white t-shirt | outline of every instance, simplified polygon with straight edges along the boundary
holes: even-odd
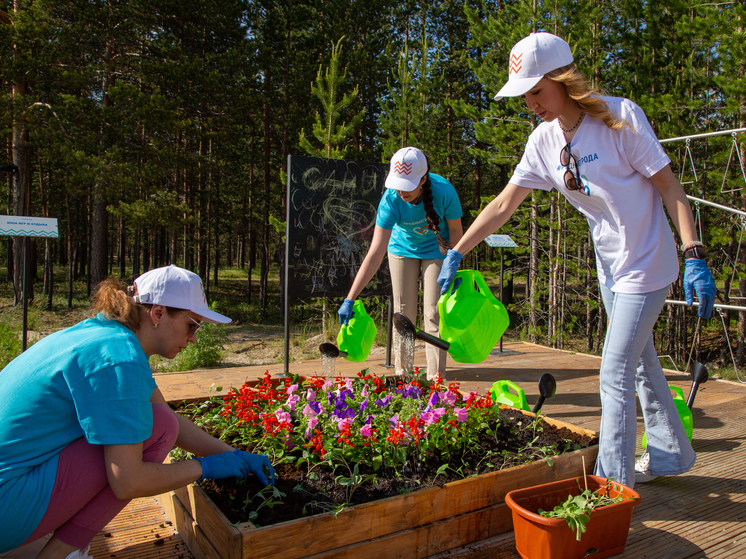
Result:
[[[662,289],[678,278],[678,255],[675,241],[667,220],[661,197],[649,178],[670,163],[641,108],[627,98],[603,97],[612,112],[633,126],[634,132],[626,126],[616,131],[609,128],[601,121],[585,116],[571,142],[571,151],[578,163],[580,177],[586,194],[566,189],[563,178],[566,168],[560,164],[560,153],[566,142],[557,120],[540,124],[529,137],[524,154],[510,182],[523,187],[546,190],[557,189],[587,218],[595,245],[598,279],[613,291],[620,293],[645,293]]]

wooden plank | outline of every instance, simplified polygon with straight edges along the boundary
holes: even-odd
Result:
[[[439,552],[468,544],[512,529],[512,511],[503,503],[494,506],[439,521],[414,529],[401,531],[394,534],[311,556],[307,559],[378,559],[382,557],[406,559],[423,559]]]
[[[176,522],[180,528],[179,534],[185,542],[196,559],[222,559],[218,552],[204,535],[199,527],[188,513],[186,508],[178,500],[174,500],[174,511]]]
[[[212,544],[223,559],[241,559],[241,547],[240,543],[241,533],[229,522],[225,516],[201,489],[195,484],[189,484],[188,489],[194,519],[206,537]]]

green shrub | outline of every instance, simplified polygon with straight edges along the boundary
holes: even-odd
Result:
[[[22,345],[19,335],[12,327],[4,323],[0,323],[0,371],[11,361],[21,353]]]
[[[181,371],[211,367],[219,364],[222,360],[226,335],[224,325],[203,323],[197,334],[196,343],[191,343],[183,350],[168,364],[167,369],[170,372]]]

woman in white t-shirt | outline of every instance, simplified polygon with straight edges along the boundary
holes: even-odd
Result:
[[[697,457],[683,428],[655,350],[652,331],[672,283],[677,280],[679,268],[676,245],[663,208],[664,203],[683,243],[681,248],[685,258],[684,287],[688,305],[693,303],[693,289],[699,297],[699,316],[710,318],[717,289],[706,264],[704,247],[696,238],[693,216],[682,187],[670,169],[670,162],[641,109],[629,99],[602,96],[591,89],[574,65],[570,46],[562,39],[549,33],[533,33],[512,47],[508,81],[495,98],[523,96],[528,108],[544,121],[530,135],[521,161],[503,192],[481,213],[458,244],[449,250],[437,281],[443,291],[450,285],[463,255],[505,223],[533,189],[558,190],[587,218],[594,242],[600,290],[609,319],[600,372],[602,413],[596,474],[630,486],[651,480],[660,475],[673,475],[689,471]],[[648,451],[635,464],[636,419],[635,390],[644,414]]]
[[[395,312],[402,312],[414,323],[417,317],[419,281],[422,277],[424,331],[435,336],[439,334],[439,316],[437,306],[439,291],[437,280],[446,251],[461,238],[463,232],[461,220],[462,210],[456,190],[449,181],[429,171],[429,160],[419,148],[405,147],[395,152],[390,163],[390,170],[385,183],[386,189],[379,204],[373,236],[369,249],[338,312],[340,324],[346,324],[353,315],[353,302],[380,267],[383,258],[387,253],[391,277]],[[447,355],[445,351],[429,344],[426,346],[427,380],[433,380],[445,374]],[[401,361],[405,343],[401,340],[395,348],[395,374],[404,374],[407,364]]]

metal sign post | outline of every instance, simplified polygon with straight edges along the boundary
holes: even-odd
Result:
[[[27,348],[27,333],[28,287],[30,276],[29,237],[58,238],[58,220],[54,218],[49,218],[18,216],[4,216],[0,217],[0,235],[17,236],[25,237],[24,242],[24,263],[22,284],[23,302],[23,317],[22,348],[24,352]]]
[[[505,235],[491,234],[485,238],[485,242],[492,248],[498,247],[500,250],[500,288],[499,299],[502,304],[503,302],[503,284],[504,262],[503,248],[517,248],[518,246],[509,235]],[[503,349],[502,348],[503,340],[502,342],[502,335],[499,342],[499,350],[502,354]]]

